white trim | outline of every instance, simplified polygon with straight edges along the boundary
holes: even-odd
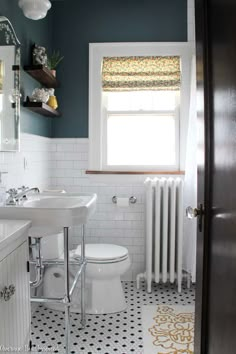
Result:
[[[192,55],[194,52],[194,48],[192,44],[187,42],[153,42],[145,43],[139,42],[141,43],[90,43],[89,46],[89,169],[94,170],[102,170],[102,152],[103,147],[102,140],[102,110],[102,61],[104,56],[147,56],[170,55],[177,55],[181,57],[182,72],[181,85],[181,90],[180,129],[180,169],[184,169],[185,163],[185,151],[188,119],[190,76],[190,68]]]
[[[87,138],[79,138],[81,137],[75,138],[66,138],[60,137],[62,138],[56,137],[52,138],[50,138],[51,140],[51,142],[56,143],[75,143],[79,142],[81,144],[87,144],[89,143],[89,139]]]
[[[147,110],[143,109],[145,110],[119,110],[121,111],[115,110],[108,110],[107,112],[107,116],[108,114],[115,115],[152,115],[174,115],[176,110],[175,109],[171,110]]]
[[[20,133],[21,139],[26,140],[33,140],[31,139],[36,140],[34,139],[41,140],[47,142],[51,142],[51,138],[49,137],[39,135],[30,133],[22,132]]]

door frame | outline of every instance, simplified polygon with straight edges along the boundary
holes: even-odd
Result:
[[[195,0],[195,17],[196,39],[196,55],[197,77],[197,117],[199,130],[198,153],[198,170],[197,174],[198,182],[198,208],[201,203],[203,206],[203,226],[202,231],[197,230],[197,263],[196,286],[195,328],[194,345],[194,354],[206,354],[207,323],[208,319],[207,308],[208,310],[208,288],[209,266],[208,262],[209,258],[209,247],[211,199],[211,193],[210,172],[212,168],[212,147],[213,139],[211,99],[211,77],[209,52],[208,29],[208,0]]]

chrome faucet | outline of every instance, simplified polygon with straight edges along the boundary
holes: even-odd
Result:
[[[24,199],[25,200],[27,200],[27,195],[32,192],[39,193],[40,193],[40,191],[38,187],[29,188],[24,186],[23,186],[17,190],[15,189],[11,189],[8,191],[7,192],[9,195],[8,199],[6,201],[6,205],[15,205],[19,204],[20,201]],[[20,190],[20,192],[17,191]]]

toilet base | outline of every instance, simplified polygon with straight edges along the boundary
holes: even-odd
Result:
[[[107,314],[121,312],[125,310],[127,306],[125,299],[124,293],[121,282],[120,277],[111,279],[99,281],[100,280],[93,280],[90,285],[91,286],[91,290],[90,294],[92,295],[87,304],[86,309],[86,313],[91,314]]]
[[[108,248],[109,253],[115,250],[115,259],[106,261],[106,259],[101,261],[101,257],[95,260],[89,260],[86,267],[85,302],[86,314],[110,314],[124,311],[127,307],[120,277],[130,268],[130,259],[126,249],[119,246],[103,244],[105,245],[99,245],[100,249],[99,252],[103,252],[100,246],[105,249]],[[53,298],[64,297],[64,271],[63,267],[58,267],[49,267],[45,270],[43,292],[44,297]],[[74,291],[71,301],[71,312],[81,313],[80,303],[81,304],[80,298],[81,296],[80,281],[79,281]],[[72,285],[76,271],[76,267],[70,267],[70,286]],[[58,304],[49,304],[45,305],[49,308],[57,310],[65,310]],[[93,253],[97,245],[91,245]],[[119,255],[120,249],[121,247],[121,252]]]
[[[85,297],[86,305],[86,310],[85,310],[87,314],[110,314],[124,311],[127,307],[125,299],[124,293],[121,282],[120,277],[115,278],[106,280],[94,280],[90,281],[88,278],[86,281]],[[64,280],[62,276],[61,278],[56,279],[57,283],[56,285],[54,279],[54,292],[50,286],[44,287],[44,296],[49,297],[64,297],[63,290]],[[80,304],[80,284],[79,282],[72,297],[71,312],[76,313],[81,313]],[[45,303],[44,306],[50,309],[60,311],[64,311],[64,305],[58,304],[49,303]],[[50,288],[50,293],[46,292]],[[71,281],[72,284],[72,278]]]

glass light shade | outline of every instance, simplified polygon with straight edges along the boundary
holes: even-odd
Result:
[[[26,17],[33,20],[38,20],[43,18],[46,17],[48,11],[51,7],[51,2],[48,0],[19,0],[18,4],[21,9]]]

